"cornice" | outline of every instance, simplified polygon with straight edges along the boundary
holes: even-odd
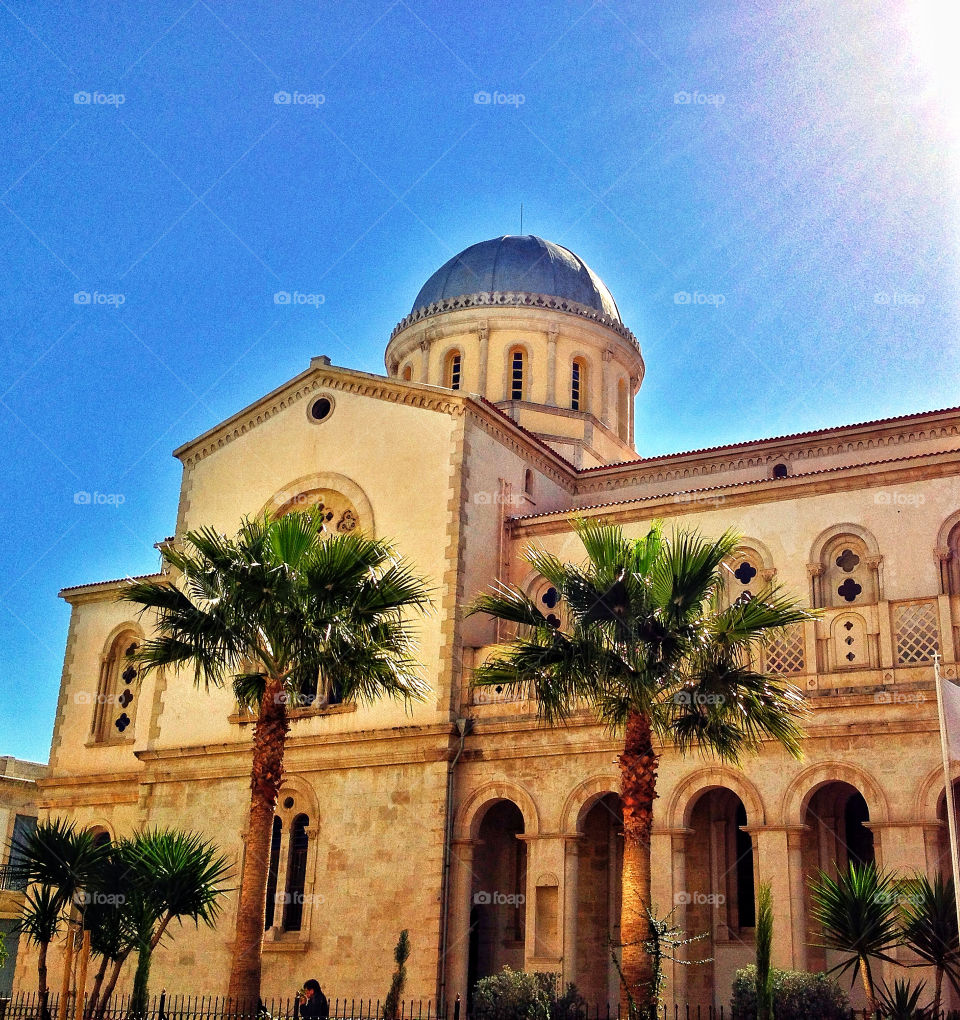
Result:
[[[510,523],[515,533],[549,532],[569,529],[569,520],[575,516],[600,516],[609,521],[629,522],[638,518],[677,516],[704,509],[787,501],[835,492],[870,489],[887,485],[906,476],[919,480],[955,476],[960,468],[960,449],[820,469],[803,474],[791,475],[784,479],[760,478],[704,487],[668,491],[601,503],[582,505],[568,509],[510,518]]]
[[[513,307],[542,309],[569,314],[595,322],[611,330],[629,342],[640,355],[639,343],[633,333],[620,322],[591,307],[564,298],[536,293],[511,292],[484,292],[448,298],[414,310],[400,321],[391,332],[390,343],[400,333],[412,325],[425,321],[435,316],[455,311],[479,308]]]

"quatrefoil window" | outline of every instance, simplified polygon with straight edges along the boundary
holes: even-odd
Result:
[[[116,727],[119,732],[123,733],[130,724],[131,721],[128,715],[124,712],[116,719],[115,724]]]
[[[853,571],[860,563],[860,557],[848,548],[842,551],[835,561],[837,566],[841,568],[844,572],[849,573]]]
[[[839,595],[847,602],[853,602],[862,592],[862,586],[857,583],[851,578],[847,578],[837,589]]]
[[[133,666],[129,666],[122,672],[122,678],[126,684],[130,684],[136,677],[136,671]]]
[[[127,689],[122,693],[118,699],[118,703],[125,709],[133,699],[133,695],[129,689]]]
[[[744,560],[734,572],[734,576],[739,580],[741,584],[746,585],[756,576],[757,570],[748,562]]]
[[[546,616],[546,621],[549,626],[557,630],[560,626],[560,620],[555,614],[551,613]]]
[[[541,597],[541,601],[551,610],[555,608],[559,601],[559,595],[556,588],[551,585],[544,593]]]

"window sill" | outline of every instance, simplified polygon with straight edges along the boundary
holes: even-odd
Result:
[[[86,741],[84,746],[88,748],[99,748],[124,747],[135,743],[135,739],[133,736],[119,740],[99,740],[91,738]]]
[[[334,705],[293,709],[288,711],[287,716],[290,721],[295,721],[300,719],[330,716],[353,713],[357,711],[357,703],[343,703]],[[235,712],[228,717],[229,723],[241,726],[256,723],[257,719],[253,714]]]

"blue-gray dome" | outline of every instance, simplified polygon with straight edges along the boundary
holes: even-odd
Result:
[[[615,301],[602,280],[574,253],[563,247],[533,235],[506,235],[472,245],[445,263],[422,287],[413,305],[412,312],[444,299],[479,293],[513,292],[547,295],[573,301],[593,309],[622,324]]]

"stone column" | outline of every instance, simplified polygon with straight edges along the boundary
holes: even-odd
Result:
[[[546,394],[545,403],[550,406],[556,406],[556,361],[557,341],[559,329],[556,325],[551,325],[547,334]]]
[[[630,390],[628,394],[628,419],[629,423],[628,434],[629,441],[631,445],[635,445],[635,397],[639,387],[639,380],[636,376],[632,376],[629,381]]]
[[[947,663],[954,663],[956,659],[953,636],[953,626],[951,610],[951,603],[949,595],[939,595],[938,600],[938,611],[942,662]]]
[[[809,831],[808,826],[790,826],[787,833],[789,868],[790,900],[792,913],[793,969],[805,970],[807,966],[807,941],[809,937],[809,923],[807,915],[807,889],[803,867],[802,851],[805,833]]]
[[[488,322],[482,319],[478,325],[478,372],[477,391],[481,396],[486,396],[488,389],[487,381],[488,363]]]
[[[421,377],[420,381],[424,383],[428,383],[429,367],[429,353],[430,345],[426,338],[421,338],[419,342],[419,346],[421,353]]]
[[[783,969],[802,969],[802,964],[798,964],[798,944],[804,941],[804,928],[800,918],[803,912],[804,884],[801,855],[803,826],[748,826],[742,828],[750,834],[754,844],[754,867],[756,885],[766,881],[770,884],[775,918],[775,935],[773,943],[773,965]]]
[[[712,852],[710,856],[710,892],[715,897],[711,910],[713,943],[729,941],[730,933],[728,922],[728,908],[726,902],[727,877],[730,871],[727,849],[727,819],[721,818],[711,820],[710,835],[712,843]],[[719,902],[718,894],[723,896],[723,902]]]
[[[577,924],[579,901],[578,881],[579,873],[579,843],[581,838],[579,834],[564,836],[563,913],[562,949],[563,955],[563,984],[576,983],[577,975],[577,948],[578,928]]]
[[[945,822],[923,822],[924,848],[924,857],[926,864],[926,875],[932,881],[939,869],[939,860],[942,834],[946,834],[947,827]]]
[[[287,890],[290,850],[290,826],[283,826],[281,830],[281,837],[277,868],[278,872],[276,888],[277,898],[272,923],[266,937],[277,939],[283,931],[285,908],[284,898]]]
[[[600,418],[603,424],[612,429],[610,417],[610,371],[609,366],[613,356],[613,351],[610,349],[605,349],[602,356],[601,375],[601,399]]]
[[[655,827],[651,835],[651,895],[661,917],[673,910],[673,923],[683,931],[687,931],[686,897],[688,893],[686,871],[686,855],[687,837],[694,831],[685,827],[676,829]],[[668,962],[666,968],[669,984],[666,990],[666,1000],[687,1001],[687,975],[689,968],[678,963]]]
[[[468,975],[474,851],[477,841],[464,839],[453,841],[451,848],[451,868],[448,905],[447,936],[444,996],[448,1005],[452,1005],[458,993],[466,1003]]]

